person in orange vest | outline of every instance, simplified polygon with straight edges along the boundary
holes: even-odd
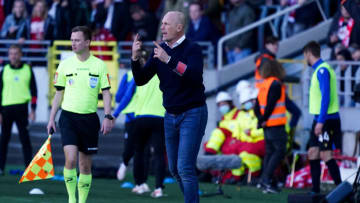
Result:
[[[255,86],[258,88],[260,88],[260,86],[263,81],[263,79],[260,74],[260,69],[261,71],[262,66],[266,61],[271,60],[276,60],[276,54],[278,51],[278,47],[279,47],[278,43],[279,39],[276,37],[272,36],[268,36],[265,40],[265,47],[263,51],[255,58]]]
[[[260,184],[264,192],[269,193],[278,193],[279,189],[271,184],[272,177],[275,170],[283,159],[285,155],[286,151],[287,134],[285,130],[285,125],[287,121],[286,115],[285,98],[285,85],[281,82],[285,75],[285,71],[280,63],[274,60],[270,60],[265,62],[260,71],[260,74],[264,80],[260,88],[255,107],[255,112],[258,118],[258,128],[262,127],[264,129],[265,141],[265,149],[266,153],[264,159],[263,170]]]
[[[261,77],[260,72],[262,67],[266,61],[272,60],[276,60],[276,55],[278,51],[279,47],[279,40],[277,37],[273,36],[268,36],[265,40],[265,47],[261,54],[256,57],[255,60],[255,85],[258,89],[259,88],[264,79]],[[286,95],[285,102],[286,109],[291,115],[291,119],[289,123],[290,129],[289,135],[291,136],[291,140],[292,140],[295,134],[297,124],[302,113],[299,107]]]

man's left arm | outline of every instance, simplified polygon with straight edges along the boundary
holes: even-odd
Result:
[[[33,71],[31,68],[31,75],[30,84],[31,100],[31,110],[29,115],[29,119],[33,121],[35,121],[36,116],[35,115],[36,108],[37,104],[37,88],[35,76]]]
[[[321,94],[321,105],[320,112],[319,116],[317,120],[318,123],[323,123],[325,122],[325,118],[327,114],[329,104],[330,100],[330,75],[327,69],[326,68],[322,68],[318,71],[317,75],[319,82]]]
[[[111,117],[111,106],[110,81],[110,77],[107,70],[105,63],[103,63],[103,71],[101,75],[100,82],[100,87],[102,91],[103,100],[104,110],[105,115],[110,115]],[[112,120],[111,120],[108,118],[104,118],[102,123],[101,130],[101,131],[104,135],[110,132],[113,126]]]
[[[189,50],[186,56],[187,63],[176,58],[171,57],[169,62],[168,63],[169,67],[176,73],[181,77],[188,80],[192,82],[197,82],[202,80],[203,70],[203,58],[201,48],[198,44],[194,44],[187,50]]]

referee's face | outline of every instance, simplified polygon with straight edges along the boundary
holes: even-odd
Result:
[[[87,51],[89,51],[90,40],[85,40],[84,34],[83,33],[79,31],[80,32],[72,32],[71,37],[72,46],[72,50],[77,54],[81,54]]]

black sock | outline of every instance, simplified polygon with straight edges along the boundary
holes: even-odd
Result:
[[[327,160],[326,164],[329,170],[330,174],[334,181],[336,185],[339,185],[341,182],[341,177],[340,173],[339,168],[335,160],[333,159],[332,159],[328,161]]]
[[[318,193],[320,192],[320,180],[321,172],[320,159],[316,159],[318,160],[310,160],[311,175],[312,179],[312,183],[313,187],[312,191]]]

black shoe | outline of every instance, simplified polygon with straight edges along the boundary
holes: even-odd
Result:
[[[263,183],[262,185],[264,186],[263,193],[270,193],[275,194],[280,193],[280,192],[279,188],[275,187],[270,184],[267,184]]]

